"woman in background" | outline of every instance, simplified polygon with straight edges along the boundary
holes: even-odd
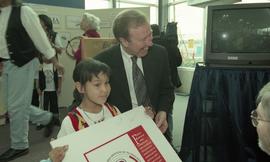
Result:
[[[82,17],[82,19],[80,23],[80,27],[84,32],[83,36],[90,37],[100,37],[100,34],[97,32],[100,28],[100,19],[94,15],[93,14],[85,13],[84,13]],[[78,64],[81,60],[81,42],[80,40],[79,49],[78,47],[77,51],[73,51],[74,54],[74,58],[76,59],[76,64]]]
[[[53,30],[53,24],[51,18],[44,14],[40,14],[39,16],[40,22],[47,35],[49,40],[51,43],[52,47],[56,50],[56,55],[57,53],[56,57],[59,54],[61,54],[63,50],[63,46],[60,38],[58,34],[58,33]]]

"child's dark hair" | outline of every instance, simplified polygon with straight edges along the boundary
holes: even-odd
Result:
[[[44,14],[39,14],[41,15],[38,15],[41,20],[42,20],[44,24],[47,28],[47,30],[52,31],[53,29],[53,25],[52,21],[50,17]]]
[[[76,66],[73,72],[73,78],[74,82],[79,82],[82,84],[80,85],[85,85],[87,81],[91,81],[94,75],[96,77],[99,75],[97,74],[103,73],[107,75],[109,77],[111,72],[110,68],[108,65],[97,60],[91,59],[86,59],[84,60],[83,60],[79,63]]]

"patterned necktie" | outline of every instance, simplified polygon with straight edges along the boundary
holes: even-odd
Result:
[[[135,56],[131,57],[132,62],[132,66],[133,82],[135,91],[138,104],[139,107],[140,105],[147,106],[151,106],[149,97],[147,93],[147,89],[144,77],[142,72],[140,68],[138,67],[137,62],[137,58],[138,57]]]

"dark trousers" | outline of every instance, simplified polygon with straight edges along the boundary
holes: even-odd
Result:
[[[32,100],[31,104],[37,107],[39,107],[39,95],[37,91],[37,89],[34,89],[33,91]]]
[[[58,105],[58,99],[57,92],[55,91],[44,91],[44,103],[43,101],[44,110],[48,110],[50,107],[50,112],[52,112],[54,114],[59,114]]]
[[[165,137],[169,143],[173,146],[173,142],[172,144],[173,140],[173,134],[172,129],[173,131],[173,125],[172,121],[170,121],[169,117],[170,119],[169,115],[172,117],[172,112],[168,112],[171,113],[171,114],[167,114],[167,117],[168,127],[165,133],[164,134]]]

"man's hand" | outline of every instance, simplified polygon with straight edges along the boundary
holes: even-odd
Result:
[[[63,75],[64,73],[64,66],[58,62],[55,64],[55,66],[56,68],[59,73],[59,74]]]
[[[156,116],[155,118],[155,122],[157,126],[163,134],[164,132],[165,134],[166,129],[167,131],[168,126],[167,119],[166,121],[167,116],[165,111],[159,111]]]
[[[66,146],[58,147],[57,147],[53,149],[49,152],[49,157],[52,161],[53,162],[62,162],[63,158],[64,159],[66,151],[68,150],[68,145],[64,145]]]
[[[53,64],[58,71],[59,74],[63,75],[64,73],[64,66],[58,62],[58,61],[55,56],[50,59],[51,64],[52,62]]]
[[[150,115],[151,119],[154,119],[155,113],[152,108],[153,107],[148,106],[143,108],[145,108],[145,112],[149,117]]]

